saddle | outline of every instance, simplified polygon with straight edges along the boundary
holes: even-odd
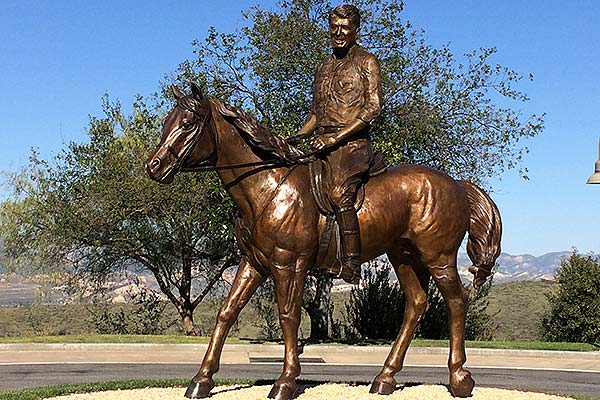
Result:
[[[325,216],[325,223],[323,231],[319,239],[319,248],[315,265],[318,270],[322,270],[333,277],[337,277],[340,275],[342,266],[341,259],[342,259],[340,237],[339,229],[335,215],[334,206],[327,195],[328,191],[325,178],[328,174],[328,164],[322,160],[318,159],[309,164],[310,188],[320,213]],[[387,168],[383,154],[375,151],[373,159],[358,191],[355,203],[355,208],[358,212],[362,206],[365,197],[364,186],[369,178],[375,177],[385,172]]]

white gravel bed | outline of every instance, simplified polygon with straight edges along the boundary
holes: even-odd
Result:
[[[439,385],[419,385],[396,390],[391,396],[384,396],[369,394],[369,386],[351,386],[343,384],[325,384],[307,388],[296,399],[301,400],[327,400],[338,399],[369,400],[456,400],[450,394],[445,386]],[[148,388],[144,389],[111,391],[54,397],[50,400],[184,400],[184,388]],[[489,388],[480,388],[476,387],[470,400],[564,400],[573,398],[538,393]],[[238,385],[236,386],[217,386],[212,392],[211,400],[265,400],[272,386],[256,386],[250,387]]]

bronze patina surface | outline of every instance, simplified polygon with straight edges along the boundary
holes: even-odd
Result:
[[[219,369],[220,356],[228,331],[255,291],[270,275],[273,279],[285,347],[283,372],[274,384],[269,398],[291,400],[297,389],[296,379],[300,373],[298,338],[303,286],[308,273],[315,265],[319,249],[319,237],[323,231],[325,222],[310,191],[308,166],[304,164],[278,166],[270,160],[264,161],[265,154],[247,133],[251,120],[241,111],[204,97],[196,86],[192,84],[192,93],[184,96],[174,87],[177,106],[164,118],[162,139],[145,164],[151,179],[169,184],[177,173],[206,165],[215,170],[240,211],[237,234],[242,256],[233,285],[219,312],[206,355],[185,396],[192,398],[208,397],[214,385],[213,376]],[[469,397],[475,384],[470,372],[462,367],[466,361],[464,342],[467,293],[460,280],[456,265],[457,253],[465,234],[469,233],[467,251],[473,263],[474,285],[479,286],[485,282],[500,251],[501,222],[497,207],[485,192],[469,182],[454,180],[440,171],[422,166],[405,165],[393,167],[366,182],[364,203],[358,214],[361,236],[360,262],[364,262],[385,253],[393,265],[405,295],[405,312],[402,326],[381,371],[374,379],[371,389],[373,393],[390,394],[396,387],[394,376],[401,369],[410,342],[420,319],[427,307],[427,286],[431,276],[448,305],[450,322],[449,387],[454,396]],[[349,132],[347,126],[337,132]]]
[[[329,23],[333,53],[322,61],[317,69],[314,80],[314,92],[311,110],[304,125],[292,142],[313,136],[312,149],[321,151],[321,161],[327,164],[325,168],[328,173],[324,178],[329,201],[333,207],[338,225],[341,240],[342,260],[338,275],[350,283],[357,283],[360,279],[360,229],[354,205],[357,191],[373,161],[373,152],[369,137],[369,125],[380,114],[382,102],[379,65],[376,57],[356,43],[360,27],[360,15],[358,9],[351,5],[341,5],[332,10],[329,15]]]

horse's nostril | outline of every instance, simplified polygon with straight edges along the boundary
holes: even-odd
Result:
[[[157,158],[156,158],[152,160],[150,164],[150,168],[153,170],[155,170],[159,168],[161,163],[160,164],[160,160]]]

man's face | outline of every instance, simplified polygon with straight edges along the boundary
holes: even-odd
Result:
[[[332,44],[334,48],[342,49],[346,49],[352,46],[356,42],[357,34],[357,30],[348,18],[339,18],[337,15],[333,15],[330,22],[330,29]]]

